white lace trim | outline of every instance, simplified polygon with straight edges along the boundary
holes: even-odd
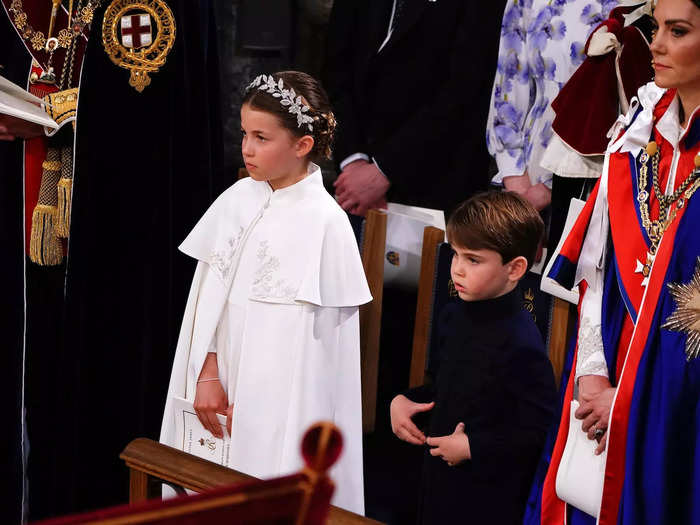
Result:
[[[293,304],[298,292],[297,288],[288,285],[285,279],[280,278],[276,278],[275,274],[279,271],[280,266],[280,262],[278,258],[268,254],[269,248],[268,241],[261,241],[259,247],[257,255],[259,266],[255,273],[251,293],[251,298],[264,300],[269,299],[279,300]]]
[[[244,228],[240,227],[239,231],[236,235],[229,238],[226,242],[223,249],[213,251],[210,257],[210,265],[222,280],[226,281],[230,273],[235,253],[239,245],[244,233]]]
[[[588,317],[582,317],[578,333],[578,351],[576,373],[576,381],[580,376],[587,375],[596,375],[608,377],[608,372],[607,363],[605,357],[602,338],[601,325],[597,323],[593,323]]]

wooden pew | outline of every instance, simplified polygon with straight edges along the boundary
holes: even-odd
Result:
[[[223,486],[253,481],[257,479],[253,477],[208,461],[146,438],[139,438],[129,443],[120,456],[130,471],[130,503],[135,503],[160,496],[160,483],[166,481],[193,491],[200,492]],[[331,506],[327,523],[331,525],[377,524],[378,522],[340,508]]]
[[[559,387],[566,357],[567,347],[569,339],[573,332],[573,322],[574,316],[571,315],[571,303],[554,296],[552,305],[551,322],[551,327],[549,337],[549,346],[548,351],[550,360],[553,366],[557,387]]]
[[[380,332],[382,308],[384,264],[387,218],[386,214],[378,210],[369,210],[364,223],[361,243],[361,253],[363,265],[373,300],[360,307],[360,332],[363,429],[365,433],[371,432],[375,429],[378,379]]]
[[[201,523],[224,523],[247,524],[280,523],[318,525],[325,523],[333,525],[363,525],[380,523],[375,521],[329,505],[334,485],[325,474],[337,459],[342,443],[339,430],[331,423],[320,423],[312,427],[304,438],[302,448],[306,468],[294,475],[262,481],[145,438],[139,438],[131,442],[120,455],[130,470],[130,504],[103,510],[41,522],[41,525],[70,525],[92,523],[103,525]],[[202,493],[163,501],[159,497],[162,482],[177,486],[184,494],[184,488]]]
[[[428,225],[424,230],[417,300],[409,381],[410,389],[424,384],[426,365],[430,340],[431,321],[433,316],[433,312],[436,278],[436,269],[438,248],[445,238],[445,231]]]

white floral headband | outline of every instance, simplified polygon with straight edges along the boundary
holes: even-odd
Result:
[[[306,124],[309,130],[313,133],[313,126],[314,118],[308,114],[310,107],[303,103],[301,96],[296,94],[293,88],[285,89],[282,79],[275,81],[272,75],[266,75],[262,74],[255,78],[248,86],[246,91],[256,88],[261,91],[267,92],[274,97],[280,99],[280,104],[288,108],[289,113],[296,115],[298,126],[299,128]]]

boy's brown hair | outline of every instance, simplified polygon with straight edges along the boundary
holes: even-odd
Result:
[[[544,224],[539,214],[531,204],[515,192],[493,190],[475,195],[460,205],[451,215],[447,225],[447,238],[451,244],[474,250],[488,249],[499,253],[504,264],[519,256],[526,257],[528,264],[528,270],[532,266],[539,244],[544,232]]]

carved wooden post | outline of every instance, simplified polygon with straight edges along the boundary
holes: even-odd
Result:
[[[377,384],[378,380],[380,331],[382,309],[383,287],[384,255],[386,240],[386,233],[387,217],[385,213],[375,210],[371,210],[367,213],[364,231],[362,250],[362,260],[373,301],[360,307],[361,371],[362,393],[363,432],[370,432],[374,430],[376,418]]]
[[[419,386],[424,383],[425,368],[428,350],[429,340],[430,321],[432,316],[432,304],[434,292],[436,264],[438,246],[444,241],[445,231],[428,225],[424,230],[416,311],[409,382],[411,388]]]

